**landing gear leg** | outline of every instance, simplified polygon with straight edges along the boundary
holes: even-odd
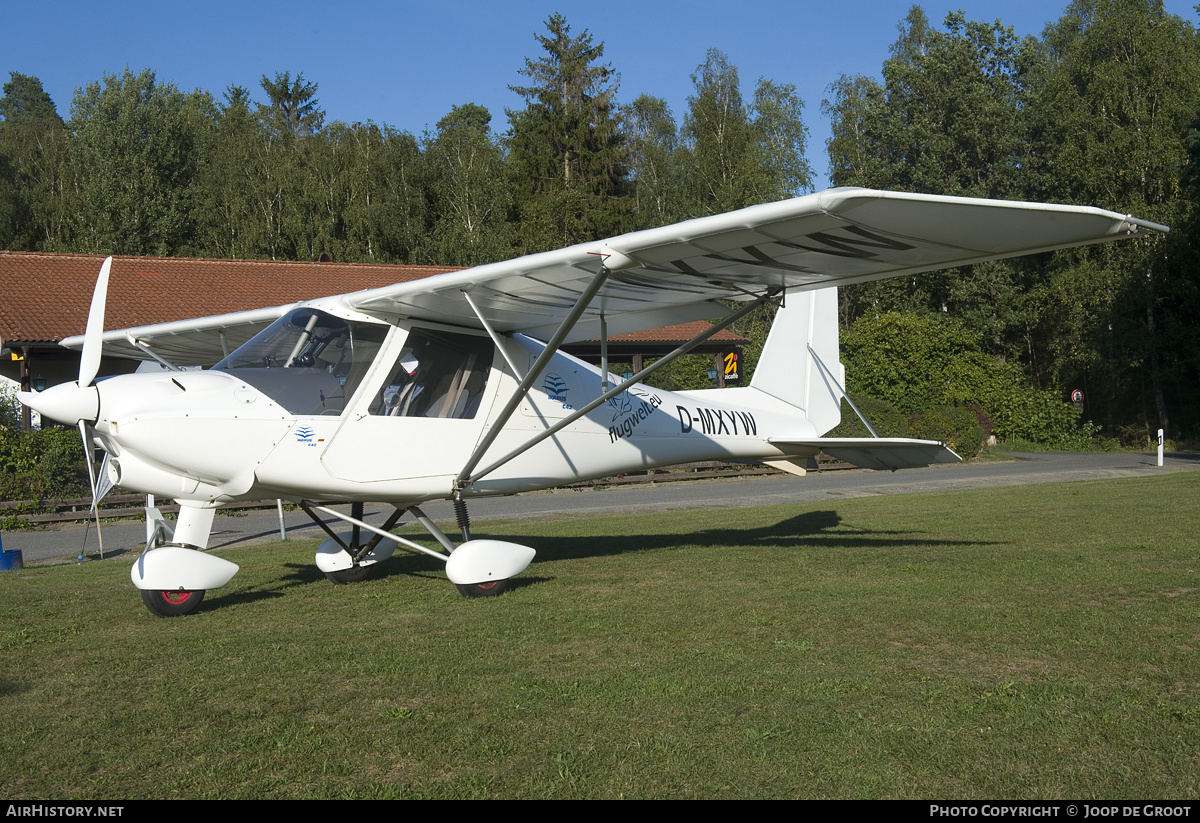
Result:
[[[362,521],[360,517],[349,517],[330,508],[303,500],[300,505],[330,537],[318,549],[316,561],[319,568],[328,575],[332,572],[344,574],[329,577],[335,582],[349,582],[345,575],[385,557],[397,546],[435,557],[446,563],[446,575],[463,596],[474,598],[499,596],[507,587],[509,579],[525,570],[536,554],[532,548],[509,542],[489,539],[470,539],[465,504],[458,500],[455,508],[464,542],[457,546],[414,504],[402,510],[398,506],[383,528],[378,529]],[[410,513],[441,545],[445,553],[438,552],[389,531],[403,513]],[[363,548],[358,548],[353,534],[336,535],[318,516],[317,512],[349,522],[356,528],[373,532],[377,536]],[[382,557],[371,549],[381,538],[395,544]]]
[[[505,578],[478,583],[455,584],[458,591],[462,596],[471,599],[499,596],[508,588],[509,578]],[[464,545],[471,541],[469,516],[466,503],[460,496],[456,495],[452,500],[456,520]],[[452,554],[456,550],[453,542],[415,506],[410,509],[421,524]]]
[[[318,550],[318,566],[322,566],[321,556],[333,556],[341,559],[333,565],[344,563],[343,552],[354,564],[348,567],[322,571],[328,580],[337,586],[363,581],[369,577],[376,562],[389,556],[394,547],[385,553],[375,551],[383,539],[378,533],[363,545],[361,541],[362,529],[358,524],[364,517],[364,503],[355,501],[351,505],[351,521],[352,529],[350,533],[335,534],[316,514],[307,503],[303,502],[300,507],[330,536]],[[382,526],[382,531],[388,531],[395,526],[404,512],[397,507]]]
[[[157,508],[147,507],[147,516],[149,536],[143,555],[134,569],[135,576],[149,566],[159,566],[155,562],[169,555],[157,555],[151,560],[145,559],[147,554],[170,547],[175,551],[183,550],[187,553],[206,546],[216,510],[210,506],[188,505],[182,501],[173,534]],[[142,602],[153,615],[160,617],[174,617],[192,614],[201,606],[206,593],[205,589],[153,589],[141,589]],[[208,568],[222,561],[206,555]],[[228,576],[236,573],[237,567],[226,563],[232,569]],[[147,583],[156,579],[152,573],[149,578],[142,578]],[[200,559],[190,554],[184,554],[187,558]],[[165,582],[161,577],[157,577],[158,584]],[[223,586],[227,578],[216,583]],[[134,584],[142,585],[136,578]]]
[[[362,581],[370,577],[372,569],[370,565],[360,565],[356,562],[359,558],[361,528],[355,524],[352,528],[348,549],[350,554],[355,558],[356,564],[348,569],[329,572],[325,572],[326,578],[335,585],[343,585]],[[351,503],[351,516],[357,520],[362,520],[364,513],[364,504],[360,501]],[[377,538],[372,542],[379,542]]]
[[[481,569],[486,568],[488,576],[498,568],[507,569],[509,573],[518,573],[526,567],[533,556],[534,550],[498,541],[472,541],[470,534],[470,522],[466,502],[457,492],[453,499],[456,520],[464,542],[454,551],[459,553],[456,559],[453,551],[447,567],[448,576],[454,566],[455,577],[460,570],[469,570],[472,578],[478,580]],[[496,597],[506,592],[510,582],[510,577],[489,577],[481,582],[459,583],[451,577],[460,595],[470,599]],[[478,561],[485,555],[478,552],[482,544],[489,544],[490,551],[509,555],[509,561],[496,566],[489,562],[481,566]],[[524,561],[512,561],[518,554]]]

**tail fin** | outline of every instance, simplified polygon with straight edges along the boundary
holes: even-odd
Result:
[[[839,361],[838,306],[836,287],[787,295],[784,306],[777,313],[750,385],[804,411],[819,435],[836,427],[840,421],[844,381],[844,368]]]

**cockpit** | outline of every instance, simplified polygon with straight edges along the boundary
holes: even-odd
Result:
[[[212,368],[227,372],[264,393],[291,413],[298,415],[340,415],[375,359],[391,327],[383,324],[344,320],[316,309],[302,308],[291,312],[273,323]]]

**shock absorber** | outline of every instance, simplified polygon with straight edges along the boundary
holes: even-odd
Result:
[[[457,524],[464,542],[470,541],[470,527],[469,516],[466,503],[457,492],[453,499],[453,505]]]

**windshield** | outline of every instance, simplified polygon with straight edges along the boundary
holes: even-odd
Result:
[[[314,309],[301,308],[293,311],[273,323],[212,368],[230,373],[264,393],[292,413],[304,415],[340,414],[373,361],[390,327],[382,324],[347,321]]]

